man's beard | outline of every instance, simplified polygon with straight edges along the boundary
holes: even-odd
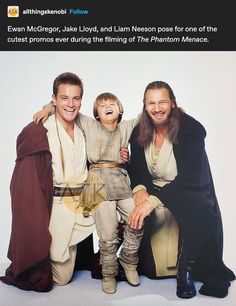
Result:
[[[152,119],[152,121],[155,129],[156,128],[161,127],[165,125],[168,125],[170,122],[170,116],[169,114],[168,118],[165,119],[159,122],[155,121]]]
[[[158,121],[153,119],[150,117],[151,120],[154,127],[155,128],[161,127],[165,125],[169,125],[171,121],[171,119],[173,115],[173,108],[168,115],[166,119],[160,120],[158,123]]]

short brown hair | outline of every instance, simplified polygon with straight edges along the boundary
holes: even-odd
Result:
[[[76,74],[69,72],[65,72],[57,76],[53,83],[53,95],[57,96],[59,85],[64,84],[74,85],[78,85],[80,87],[81,91],[81,99],[83,95],[83,85],[82,81]]]
[[[95,100],[93,107],[93,113],[95,118],[99,121],[97,109],[98,105],[98,101],[99,102],[103,100],[111,100],[117,103],[117,104],[119,108],[120,116],[119,114],[118,122],[120,122],[122,118],[123,112],[124,112],[122,104],[118,98],[113,94],[108,92],[106,92],[97,96],[97,98]]]

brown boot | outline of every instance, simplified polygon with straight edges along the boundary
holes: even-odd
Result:
[[[135,264],[129,264],[120,259],[119,260],[119,261],[121,265],[124,269],[127,280],[130,285],[134,286],[138,286],[140,282],[139,277],[139,276],[136,269],[137,269],[137,265]]]
[[[104,292],[108,294],[112,294],[116,292],[116,278],[111,276],[104,276],[102,280],[102,289]]]

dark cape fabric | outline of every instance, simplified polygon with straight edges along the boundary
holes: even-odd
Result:
[[[148,193],[158,197],[162,202],[172,213],[175,217],[180,229],[180,234],[179,241],[184,241],[191,248],[191,252],[195,254],[196,259],[193,268],[193,274],[195,279],[201,281],[209,279],[218,279],[227,281],[231,281],[235,279],[234,273],[224,264],[222,259],[223,253],[223,234],[221,214],[217,200],[210,168],[205,148],[204,140],[206,136],[206,132],[203,126],[193,118],[184,113],[181,118],[180,125],[177,137],[179,142],[173,145],[173,149],[177,165],[178,174],[174,180],[170,183],[161,188],[157,188],[153,185],[151,176],[148,170],[143,148],[139,145],[137,140],[139,129],[139,124],[134,130],[131,136],[130,142],[131,148],[131,156],[128,170],[131,180],[132,189],[137,185],[141,184],[146,186]],[[144,236],[140,250],[140,257],[139,272],[151,278],[157,278],[156,271],[150,244],[150,238],[152,234],[152,223],[156,217],[152,214],[145,219],[145,231]]]
[[[51,236],[48,228],[52,204],[53,192],[53,183],[51,159],[52,159],[47,138],[47,129],[41,124],[30,123],[22,130],[17,139],[17,158],[11,181],[10,187],[12,211],[12,227],[8,253],[8,257],[11,262],[10,266],[6,270],[5,275],[0,278],[4,283],[14,285],[25,290],[32,290],[40,292],[46,292],[52,290],[52,275],[49,252],[51,241]],[[92,257],[92,242],[91,237],[89,239],[90,243],[84,244],[88,252],[84,252],[85,261],[84,262],[87,269],[88,259]]]
[[[52,178],[51,155],[46,134],[47,131],[42,124],[37,125],[32,122],[22,130],[17,139],[17,158],[11,181],[10,187],[12,211],[12,227],[8,255],[11,262],[10,266],[7,268],[5,277],[0,279],[8,284],[12,284],[22,289],[40,291],[49,291],[52,287],[52,276],[49,257],[49,250],[51,242],[51,236],[48,229],[52,200],[53,189]]]

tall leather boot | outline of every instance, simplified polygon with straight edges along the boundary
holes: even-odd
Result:
[[[192,271],[191,264],[189,263],[180,263],[178,268],[177,275],[177,286],[176,295],[180,298],[191,298],[195,296],[196,295],[196,291],[192,277]]]
[[[177,286],[176,295],[180,298],[191,298],[195,296],[196,295],[196,291],[192,277],[192,267],[194,263],[194,257],[192,253],[189,249],[184,243],[184,239],[181,242],[181,247],[179,251],[178,261],[177,276],[176,274],[177,280]]]

